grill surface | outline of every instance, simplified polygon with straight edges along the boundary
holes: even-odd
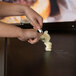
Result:
[[[7,39],[7,63],[6,67],[7,66],[6,70],[7,74],[7,76],[75,76],[76,72],[75,73],[76,67],[76,54],[75,56],[76,52],[76,34],[75,30],[67,31],[66,33],[66,30],[61,31],[57,29],[56,30],[52,30],[52,31],[48,29],[52,29],[51,28],[47,29],[48,28],[48,24],[47,23],[47,28],[46,29],[49,30],[49,35],[50,33],[52,45],[52,52],[45,52],[45,48],[44,44],[40,41],[37,43],[33,45],[29,44],[30,43],[20,41],[17,39]],[[44,23],[44,27],[45,27],[46,26]],[[49,24],[49,25],[53,26],[50,24]],[[43,28],[43,29],[44,31],[45,29]]]

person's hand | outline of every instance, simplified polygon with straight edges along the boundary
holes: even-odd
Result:
[[[30,22],[33,26],[34,29],[37,30],[41,28],[42,28],[43,22],[43,18],[36,12],[31,8],[27,6],[26,5],[25,13]]]
[[[17,38],[22,41],[27,41],[32,44],[33,44],[39,41],[40,37],[40,35],[36,30],[32,29],[22,29],[22,35],[19,37]]]

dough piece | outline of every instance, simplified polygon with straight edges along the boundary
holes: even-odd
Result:
[[[52,43],[50,41],[51,38],[49,34],[48,35],[48,31],[45,31],[41,37],[40,38],[42,41],[42,43],[43,41],[46,47],[45,48],[46,51],[51,51],[52,45]]]

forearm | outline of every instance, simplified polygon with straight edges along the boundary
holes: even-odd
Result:
[[[0,2],[0,16],[18,16],[25,15],[25,11],[23,10],[27,7],[26,6],[18,4],[7,3],[5,2]]]
[[[10,25],[0,22],[0,37],[13,37],[17,38],[21,36],[22,34],[22,29],[16,26],[12,25]]]

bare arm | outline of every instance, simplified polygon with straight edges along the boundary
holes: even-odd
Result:
[[[38,41],[40,36],[39,35],[37,32],[36,29],[37,31],[37,29],[42,27],[42,23],[43,21],[41,16],[29,7],[24,5],[17,4],[13,4],[9,3],[0,2],[0,16],[17,16],[26,15],[28,19],[29,19],[31,24],[33,25],[36,30],[30,29],[24,30],[26,29],[22,29],[16,26],[12,25],[10,25],[0,22],[0,37],[15,37],[23,41],[28,40],[28,42],[32,44]]]
[[[1,17],[6,16],[18,16],[25,15],[24,6],[19,4],[15,4],[3,2],[0,2],[0,16],[3,16]],[[25,7],[26,9],[26,6]]]
[[[0,22],[0,37],[14,37],[19,38],[17,37],[21,36],[22,32],[22,29],[16,26],[12,25],[10,25]]]
[[[25,5],[18,4],[14,4],[10,3],[0,2],[0,16],[19,16],[23,15],[27,16],[27,17],[32,25],[34,26],[34,30],[35,28],[36,30],[42,28],[43,20],[41,16],[39,14],[29,7]]]
[[[32,44],[36,43],[39,39],[40,37],[39,33],[35,30],[33,29],[22,29],[14,25],[10,25],[0,22],[0,37],[6,37],[17,38],[22,41],[27,41]]]

